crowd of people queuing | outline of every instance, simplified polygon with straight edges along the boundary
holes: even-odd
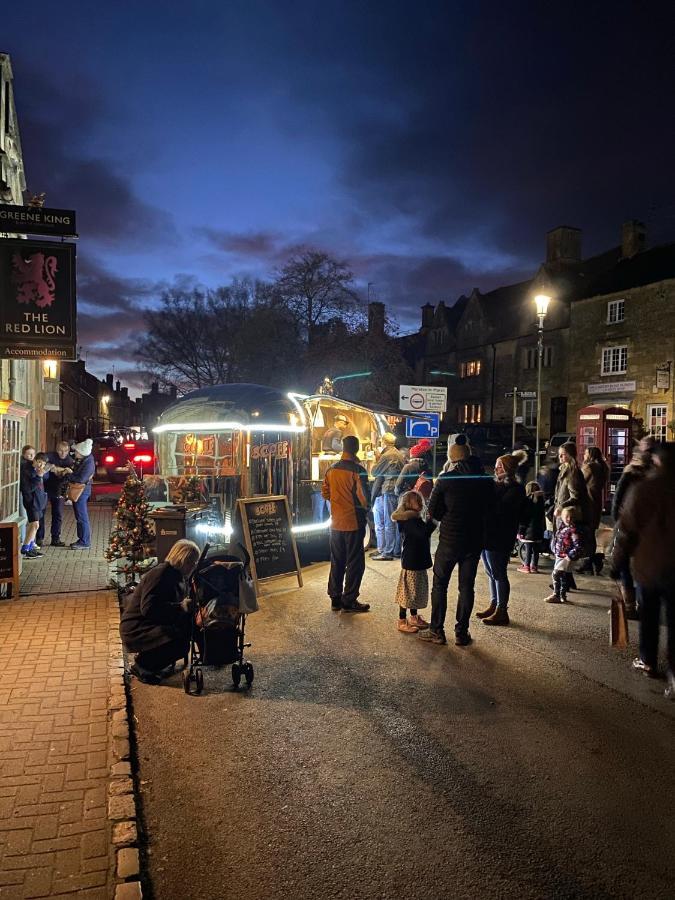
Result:
[[[31,445],[24,446],[21,452],[20,473],[20,490],[27,521],[21,552],[24,559],[32,559],[44,556],[41,549],[45,536],[45,514],[47,506],[51,506],[51,547],[64,547],[65,543],[61,538],[65,503],[71,503],[76,523],[77,540],[70,544],[70,548],[76,550],[88,549],[92,543],[87,503],[90,496],[95,469],[95,461],[92,454],[93,444],[91,438],[71,446],[67,441],[59,441],[52,452],[39,452]]]
[[[524,545],[524,562],[516,571],[529,575],[539,575],[539,556],[543,551],[554,557],[550,591],[542,600],[551,604],[566,604],[569,591],[576,589],[575,573],[600,576],[606,561],[596,542],[609,483],[609,467],[598,447],[587,447],[581,460],[573,440],[560,446],[557,463],[540,471],[536,481],[527,481],[529,462],[519,450],[497,458],[493,474],[487,473],[463,433],[449,436],[447,461],[434,480],[431,441],[421,440],[407,452],[393,434],[384,434],[379,458],[374,468],[371,494],[366,470],[358,460],[359,440],[351,435],[342,437],[342,458],[327,470],[321,492],[331,506],[331,565],[328,591],[333,611],[367,613],[371,606],[358,600],[365,564],[364,538],[371,503],[378,549],[370,554],[375,563],[400,560],[401,570],[395,595],[398,630],[430,644],[447,644],[445,628],[450,580],[456,569],[458,590],[453,643],[462,648],[472,643],[470,624],[474,606],[476,575],[481,562],[489,584],[489,604],[474,615],[486,626],[509,626],[509,562],[518,543]],[[639,654],[632,667],[651,677],[659,677],[658,650],[661,607],[665,606],[668,637],[666,697],[675,697],[675,445],[644,438],[638,445],[615,490],[612,509],[614,523],[609,572],[620,588],[628,616],[640,620]],[[432,560],[430,537],[438,526],[438,545]],[[429,622],[421,614],[429,605],[429,569],[432,573]]]

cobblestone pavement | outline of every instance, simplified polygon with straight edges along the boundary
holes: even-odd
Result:
[[[112,850],[108,798],[114,738],[111,723],[111,706],[124,707],[119,645],[117,641],[118,609],[116,594],[110,590],[0,602],[0,651],[3,660],[0,683],[0,898],[33,898],[55,896],[102,898],[112,897],[115,861]]]
[[[75,590],[92,591],[104,588],[108,585],[108,564],[103,555],[108,545],[112,521],[113,508],[109,505],[90,503],[89,513],[92,530],[92,549],[81,551],[71,550],[68,545],[76,540],[75,524],[72,507],[65,507],[62,537],[66,544],[63,548],[49,547],[50,509],[46,517],[46,537],[42,548],[43,558],[23,561],[20,591],[21,595],[52,594]]]

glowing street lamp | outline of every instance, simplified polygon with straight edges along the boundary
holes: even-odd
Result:
[[[538,357],[537,380],[537,403],[536,426],[535,465],[535,475],[539,465],[540,435],[541,411],[541,385],[542,377],[544,320],[552,297],[546,294],[541,293],[534,296],[538,319]]]

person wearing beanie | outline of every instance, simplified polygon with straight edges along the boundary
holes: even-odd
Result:
[[[442,469],[442,473],[448,472],[453,461],[451,455],[453,447],[465,447],[468,451],[467,456],[467,460],[473,474],[478,475],[484,474],[484,468],[479,458],[473,454],[470,442],[467,435],[463,433],[456,433],[448,435],[447,454],[447,461]]]
[[[508,626],[509,618],[507,609],[510,593],[510,585],[508,577],[508,563],[514,546],[526,499],[525,490],[517,477],[518,467],[518,460],[513,454],[507,454],[497,458],[495,466],[494,495],[494,505],[489,519],[482,559],[485,571],[488,578],[490,593],[490,604],[486,609],[476,614],[485,625],[498,626]]]
[[[432,457],[433,443],[427,439],[422,439],[410,449],[410,460],[404,466],[395,484],[395,493],[398,498],[408,490],[418,490],[427,501],[433,486]]]
[[[458,568],[458,598],[455,629],[455,644],[461,647],[469,645],[472,639],[468,629],[474,602],[474,587],[479,558],[483,548],[486,523],[493,502],[494,492],[489,476],[477,474],[467,440],[450,443],[448,450],[448,462],[435,482],[428,504],[429,516],[440,523],[438,547],[434,557],[431,599],[432,606],[430,628],[418,631],[418,639],[430,643],[447,644],[444,627],[447,610],[449,582],[454,569]]]
[[[68,484],[84,486],[77,498],[72,501],[76,523],[77,541],[71,544],[69,548],[77,550],[88,549],[91,545],[91,532],[87,505],[92,489],[91,483],[94,477],[96,468],[95,461],[92,453],[93,442],[89,437],[84,440],[75,444],[73,448],[73,454],[75,458],[75,464],[72,472],[68,477]]]
[[[401,556],[400,537],[397,526],[391,517],[396,507],[396,483],[405,463],[404,457],[395,445],[396,438],[393,433],[387,432],[382,435],[382,452],[371,473],[374,479],[372,491],[372,504],[377,544],[377,552],[371,555],[371,559],[381,561],[390,561]]]

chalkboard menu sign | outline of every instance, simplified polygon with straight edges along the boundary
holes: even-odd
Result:
[[[300,586],[303,584],[296,544],[292,530],[291,514],[287,496],[263,496],[239,499],[237,503],[247,549],[251,557],[251,570],[257,591],[258,581],[295,572]]]
[[[18,543],[18,526],[14,523],[0,523],[0,584],[6,583],[11,586],[9,597],[15,598],[19,596],[19,566]]]

